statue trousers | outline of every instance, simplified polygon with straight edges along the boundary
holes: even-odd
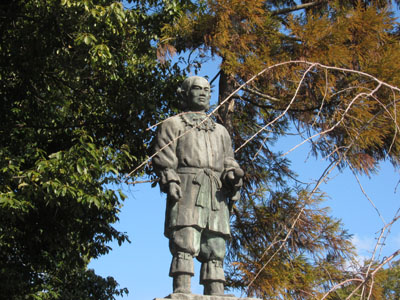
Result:
[[[172,277],[176,275],[183,274],[194,275],[193,257],[195,257],[202,263],[200,275],[200,283],[202,284],[207,281],[218,281],[225,282],[225,278],[223,268],[223,262],[226,251],[226,242],[227,236],[222,235],[219,233],[208,230],[207,228],[203,229],[188,226],[174,229],[170,237],[169,246],[173,257],[170,270],[170,276]]]

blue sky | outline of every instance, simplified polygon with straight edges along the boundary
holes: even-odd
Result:
[[[122,299],[137,300],[147,300],[164,297],[172,292],[172,281],[168,274],[171,257],[168,247],[168,241],[163,235],[165,204],[165,195],[160,193],[158,187],[152,189],[149,183],[133,185],[121,187],[128,196],[121,211],[120,221],[115,227],[120,231],[128,233],[132,244],[126,243],[120,247],[115,243],[111,244],[112,250],[109,254],[91,262],[89,267],[94,268],[99,275],[106,276],[112,276],[119,282],[121,287],[127,287],[131,293]],[[357,248],[360,260],[371,257],[377,239],[384,224],[376,210],[363,193],[355,177],[350,170],[346,169],[342,172],[336,170],[329,176],[329,180],[320,187],[330,197],[321,205],[331,207],[330,215],[342,220],[343,225],[353,236],[353,243]],[[370,178],[366,176],[359,176],[362,187],[379,211],[386,223],[390,222],[400,207],[400,185],[396,191],[399,178],[399,171],[394,169],[389,163],[385,162],[380,167],[380,172]],[[310,182],[318,179],[328,163],[322,159],[308,158],[309,146],[305,144],[288,154],[288,158],[292,161],[292,167],[299,176],[300,180]],[[381,260],[400,248],[400,221],[393,225],[380,255],[377,259]],[[213,60],[204,65],[199,75],[213,78],[217,72],[219,61]],[[300,142],[300,138],[292,137],[279,142],[276,146],[284,153]],[[195,264],[196,275],[192,281],[192,293],[202,294],[202,287],[198,283],[199,264]],[[212,101],[216,101],[217,90],[214,90]],[[238,297],[241,293],[234,292]],[[213,85],[218,86],[217,81]]]

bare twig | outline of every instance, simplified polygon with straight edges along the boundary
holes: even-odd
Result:
[[[247,286],[245,291],[249,292],[248,291],[250,287],[255,281],[261,273],[272,260],[275,256],[283,247],[285,243],[291,235],[300,217],[304,211],[307,203],[308,201],[306,201],[306,202],[303,206],[299,211],[291,225],[284,239],[279,241],[277,241],[282,243],[281,244],[278,249],[274,252],[268,260],[257,273]],[[308,197],[308,200],[313,196],[318,189],[320,185],[327,177],[337,166],[339,162],[334,163],[332,162],[325,170],[315,185],[313,189],[310,193]],[[259,258],[260,262],[262,258],[267,254],[269,250],[272,246],[269,246],[264,252],[260,259]],[[274,243],[275,245],[277,242]]]
[[[315,65],[313,63],[304,73],[298,85],[294,95],[284,111],[275,118],[270,122],[264,126],[254,134],[239,147],[235,152],[239,151],[242,148],[249,142],[255,138],[255,137],[272,124],[274,123],[285,115],[296,98],[301,86],[303,81],[304,81],[305,77],[309,72]]]
[[[328,93],[328,73],[326,69],[325,70],[325,87],[324,96],[321,102],[321,105],[318,111],[317,115],[314,120],[313,125],[312,123],[311,127],[314,127],[316,122],[320,115],[320,114],[322,111],[325,101],[326,98]]]
[[[321,132],[319,132],[304,140],[300,143],[295,146],[282,155],[283,156],[285,156],[294,150],[308,141],[311,140],[316,137],[322,135],[324,135],[332,131],[343,122],[344,119],[347,114],[352,106],[358,98],[365,96],[370,96],[374,94],[382,85],[382,83],[379,83],[375,89],[369,93],[361,93],[356,95],[351,101],[346,108],[339,121],[337,121],[334,125],[327,129]]]
[[[280,102],[281,100],[277,98],[271,96],[260,92],[252,88],[248,87],[243,87],[243,90],[247,92],[255,95],[268,100],[274,102]]]
[[[358,74],[366,77],[378,83],[378,85],[371,93],[360,93],[351,101],[354,102],[358,98],[362,96],[367,96],[371,95],[382,86],[388,87],[394,91],[400,92],[400,89],[387,83],[386,83],[367,73],[350,69],[329,66],[318,63],[298,60],[292,60],[294,61],[289,61],[278,63],[263,69],[237,88],[217,106],[212,110],[202,122],[197,125],[198,127],[202,124],[233,96],[239,91],[264,73],[273,69],[286,65],[304,64],[309,66],[305,72],[296,90],[295,94],[292,98],[291,101],[284,111],[276,118],[263,127],[264,130],[286,114],[291,105],[294,101],[297,95],[306,74],[311,71],[314,67],[318,67],[324,69]],[[352,105],[350,104],[345,111],[340,121],[329,129],[308,138],[308,140],[320,135],[326,134],[340,124]],[[141,168],[156,155],[156,153],[149,158],[129,173],[126,177],[130,177],[135,172]],[[239,151],[243,147],[262,131],[261,129],[240,146],[235,152]],[[162,123],[160,122],[155,125],[150,127],[149,130]],[[304,141],[295,147],[296,148],[306,141]],[[188,133],[186,132],[182,134],[182,136]],[[192,128],[187,131],[191,131],[194,128]],[[293,147],[290,151],[294,151]]]
[[[284,14],[300,10],[315,7],[321,5],[327,2],[328,1],[315,1],[313,2],[301,4],[294,6],[289,7],[278,10],[272,12],[272,15],[277,15]]]
[[[376,211],[378,215],[382,221],[385,226],[386,224],[386,223],[382,215],[372,200],[365,191],[354,169],[351,165],[352,164],[348,164],[353,174],[353,175],[356,179],[362,192],[367,199],[374,208]]]
[[[329,296],[328,295],[340,287],[346,284],[347,283],[356,281],[359,282],[363,282],[363,279],[356,278],[352,278],[341,282],[330,289],[320,300],[324,300],[324,299]]]
[[[399,88],[384,82],[369,74],[354,70],[329,66],[318,63],[303,61],[297,61],[289,61],[275,64],[264,69],[239,86],[213,109],[200,124],[191,128],[175,138],[127,175],[128,177],[141,168],[158,153],[192,130],[203,124],[206,120],[216,113],[219,108],[241,90],[253,93],[259,93],[247,86],[259,76],[276,68],[286,65],[304,65],[307,67],[297,85],[295,92],[285,109],[279,115],[266,125],[261,127],[248,139],[237,148],[235,152],[239,151],[248,143],[258,135],[286,115],[296,99],[308,73],[319,68],[325,70],[325,92],[317,115],[311,127],[313,128],[321,114],[328,94],[328,71],[335,71],[356,74],[370,79],[370,82],[377,83],[373,89],[362,87],[353,87],[339,91],[338,93],[352,89],[361,88],[361,92],[354,96],[341,113],[340,119],[334,124],[326,129],[311,135],[285,153],[284,156],[308,141],[313,142],[314,138],[320,136],[328,141],[327,134],[332,131],[341,124],[345,123],[345,118],[352,117],[349,112],[358,99],[365,98],[373,98],[382,108],[372,116],[360,129],[356,131],[357,134],[348,145],[337,148],[328,156],[338,153],[338,158],[327,167],[315,184],[313,190],[309,193],[308,198],[303,206],[293,218],[290,222],[290,226],[286,227],[287,233],[283,239],[278,240],[280,232],[274,237],[273,241],[265,250],[259,259],[259,263],[264,258],[275,245],[279,246],[253,277],[245,289],[247,293],[258,277],[277,254],[282,250],[295,228],[305,209],[308,202],[317,191],[322,182],[326,181],[329,174],[340,164],[346,159],[346,155],[360,137],[362,132],[366,130],[379,115],[386,112],[396,128],[393,139],[389,148],[388,156],[393,146],[396,138],[400,129],[397,123],[397,111],[396,105],[400,99],[396,99],[396,93],[400,92]],[[346,299],[349,299],[362,287],[361,295],[365,294],[367,283],[370,282],[368,295],[368,299],[371,297],[375,273],[395,257],[400,254],[400,249],[384,260],[371,272],[372,265],[381,242],[389,231],[391,227],[400,217],[399,215],[395,215],[391,222],[386,224],[384,219],[375,205],[365,191],[359,180],[353,167],[348,163],[359,185],[361,190],[368,200],[375,209],[384,224],[372,255],[371,261],[363,278],[356,278],[348,279],[332,287],[321,299],[325,299],[329,294],[338,288],[350,282],[358,282],[360,283],[350,294]],[[393,101],[386,105],[379,100],[375,94],[383,87],[389,88],[393,94]],[[280,100],[261,93],[258,96],[266,98],[271,101],[278,101]],[[169,118],[148,128],[149,130],[169,119]],[[389,111],[392,105],[394,108],[394,112]],[[129,184],[142,183],[140,180]],[[345,125],[345,130],[350,131]],[[259,154],[260,150],[255,155],[255,157]],[[188,112],[183,112],[178,115],[180,115]]]
[[[135,181],[131,182],[127,182],[127,184],[136,185],[134,184],[148,183],[157,182],[160,180],[158,179],[151,179],[149,180]]]

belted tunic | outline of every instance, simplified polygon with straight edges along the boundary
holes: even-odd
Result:
[[[207,229],[226,236],[230,236],[229,215],[227,199],[230,192],[228,187],[224,186],[222,177],[226,170],[239,167],[234,158],[230,137],[225,127],[216,123],[210,118],[202,123],[206,116],[205,113],[190,112],[173,117],[165,121],[159,126],[155,143],[155,151],[158,152],[153,159],[153,165],[160,179],[160,187],[163,192],[168,192],[168,183],[173,182],[178,183],[182,190],[182,197],[177,201],[167,196],[167,203],[165,223],[165,235],[169,238],[174,228],[188,226],[196,227],[200,229]]]

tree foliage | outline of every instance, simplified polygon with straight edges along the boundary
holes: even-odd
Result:
[[[117,219],[124,195],[113,188],[132,167],[145,159],[152,132],[144,129],[165,117],[176,104],[175,91],[183,73],[165,59],[176,52],[191,51],[199,56],[189,64],[198,65],[214,55],[222,58],[219,75],[219,103],[255,74],[270,67],[226,101],[215,116],[232,134],[237,157],[246,172],[242,201],[235,209],[234,238],[229,256],[235,263],[228,273],[230,285],[269,299],[309,299],[320,296],[332,286],[354,275],[344,272],[345,261],[352,253],[349,236],[340,223],[318,205],[323,198],[318,186],[310,187],[298,181],[287,159],[274,150],[273,143],[293,129],[310,141],[312,154],[329,157],[333,166],[349,166],[361,172],[373,172],[380,161],[389,158],[394,165],[399,163],[398,115],[399,79],[399,29],[387,1],[280,1],[203,0],[199,1],[128,1],[129,7],[124,9],[122,2],[106,0],[17,0],[0,6],[1,27],[0,76],[1,109],[0,142],[0,289],[7,299],[110,299],[125,292],[112,278],[103,279],[86,268],[90,260],[110,251],[106,243],[114,239],[121,243],[128,237],[111,226]],[[372,295],[396,295],[396,268],[380,273]],[[334,295],[350,293],[350,287],[346,286]],[[297,62],[275,65],[290,60]]]
[[[334,293],[330,294],[327,299],[332,300],[337,300],[345,298],[352,300],[362,300],[366,299],[381,300],[386,300],[397,299],[399,296],[399,262],[398,260],[392,263],[386,268],[382,268],[382,265],[375,262],[367,261],[364,261],[360,271],[359,276],[354,276],[349,280],[344,284],[338,286]],[[360,275],[369,274],[374,274],[369,276],[366,280],[362,280]]]
[[[327,158],[331,163],[330,167],[349,167],[356,172],[368,174],[376,171],[380,162],[388,159],[397,167],[399,154],[399,85],[399,28],[393,13],[396,7],[389,1],[273,1],[205,0],[186,7],[185,13],[176,22],[164,26],[158,48],[174,52],[190,51],[194,59],[188,64],[197,66],[214,56],[222,58],[219,73],[219,109],[215,116],[232,134],[237,157],[245,171],[245,186],[241,203],[237,206],[233,223],[234,233],[230,257],[235,266],[230,278],[232,286],[242,288],[249,293],[255,293],[266,299],[313,299],[354,274],[343,272],[346,260],[352,254],[347,235],[340,224],[319,209],[309,210],[318,198],[320,181],[312,186],[299,182],[287,159],[274,149],[274,143],[294,130],[310,147],[312,155]],[[313,248],[313,230],[321,230],[324,235],[317,238],[324,246]],[[309,219],[310,236],[301,225]],[[244,275],[245,281],[238,280],[237,274]],[[274,214],[277,206],[280,214]]]
[[[305,12],[299,13],[301,6],[292,1],[201,1],[200,6],[188,11],[178,22],[164,27],[164,40],[172,44],[179,51],[195,49],[205,54],[216,55],[222,57],[220,88],[220,101],[234,89],[265,68],[284,61],[303,60],[365,72],[395,86],[400,85],[396,71],[399,67],[398,29],[394,18],[385,1],[308,1]],[[365,95],[355,103],[343,123],[325,136],[329,142],[321,140],[313,143],[315,152],[325,155],[335,150],[333,145],[344,148],[356,139],[354,146],[346,155],[350,163],[359,170],[368,172],[374,169],[374,162],[390,157],[395,164],[398,155],[393,123],[394,114],[390,111],[375,118],[376,125],[368,120],[379,111],[391,106],[396,97],[391,89],[381,89],[374,96],[382,102]],[[320,72],[312,68],[306,75],[294,103],[289,107],[287,116],[309,133],[322,131],[343,117],[343,113],[355,96],[363,92],[375,90],[376,84],[369,78],[363,78],[356,74],[349,74],[342,72]],[[285,110],[308,66],[301,65],[286,65],[258,77],[238,95],[234,105],[257,110],[257,117],[262,116],[260,122],[255,118],[247,124],[257,123],[261,126],[269,122],[272,115]],[[241,136],[230,123],[233,117],[231,104],[229,117],[225,116],[225,109],[220,109],[219,116],[237,138],[236,145],[240,146],[246,139],[246,135]],[[361,134],[353,129],[362,127],[368,123],[368,128]],[[371,163],[360,164],[359,154]],[[373,128],[381,128],[384,123],[387,127],[374,133]],[[258,140],[264,139],[261,133]]]
[[[253,198],[245,205],[240,206],[233,229],[234,234],[231,243],[232,265],[229,276],[231,286],[249,294],[254,294],[263,299],[307,299],[311,298],[319,299],[323,296],[326,289],[332,282],[338,282],[346,277],[345,264],[347,259],[351,258],[353,253],[353,247],[350,241],[350,236],[342,227],[339,221],[331,218],[328,214],[328,209],[319,207],[324,195],[317,195],[311,196],[304,191],[298,191],[299,198],[294,198],[292,191],[286,190],[269,194],[269,198],[263,199],[261,203]],[[294,219],[298,219],[296,226],[292,226]]]
[[[180,77],[177,67],[157,64],[154,42],[158,37],[162,27],[176,17],[179,7],[170,2],[134,1],[127,10],[121,2],[105,0],[73,1],[34,0],[30,1],[21,0],[0,4],[1,27],[0,76],[1,105],[0,149],[0,299],[111,299],[127,290],[118,288],[113,278],[103,279],[86,268],[90,260],[108,252],[107,241],[116,240],[121,243],[127,240],[126,234],[117,231],[111,225],[117,221],[124,194],[112,187],[120,182],[135,161],[143,159],[148,155],[146,145],[151,137],[151,132],[145,131],[149,124],[161,117]]]
[[[399,282],[400,274],[400,261],[398,260],[392,264],[386,269],[382,271],[384,273],[385,277],[380,283],[382,287],[384,296],[383,299],[392,300],[393,300],[400,297],[400,280]]]

